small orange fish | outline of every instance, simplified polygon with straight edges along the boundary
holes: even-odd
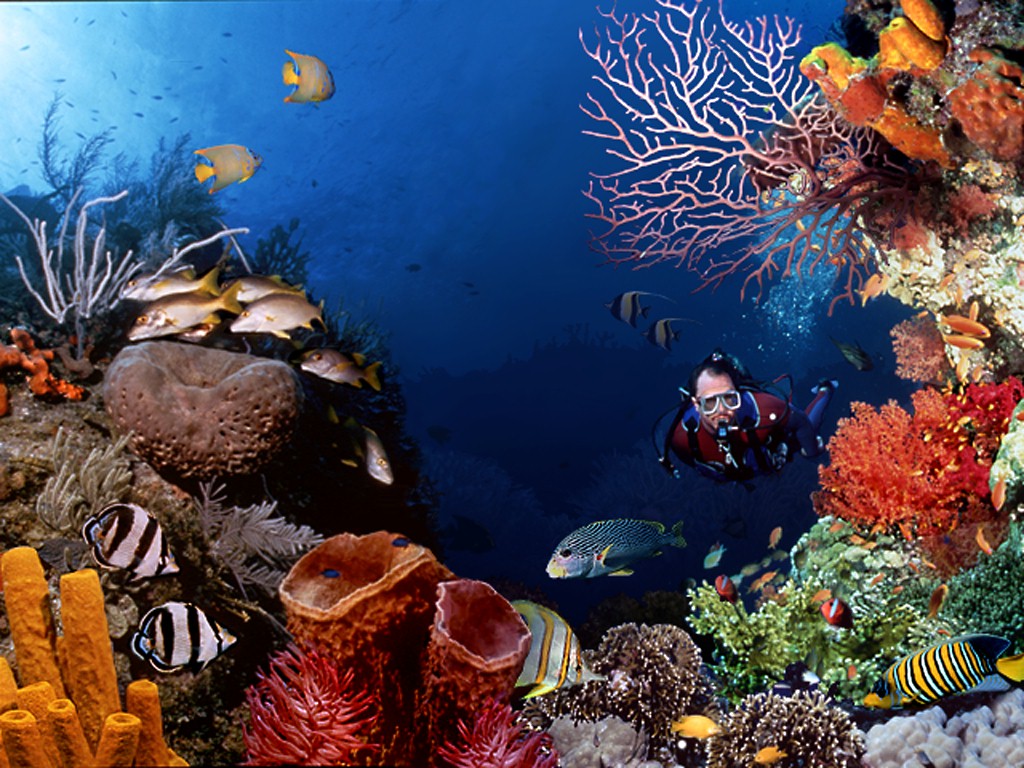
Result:
[[[866,305],[867,301],[876,297],[886,290],[890,280],[890,276],[879,273],[874,273],[866,281],[863,289],[859,291],[861,298],[862,306]]]
[[[949,590],[948,585],[942,584],[934,590],[930,598],[929,607],[928,618],[935,618],[937,614],[944,602]]]
[[[893,588],[892,593],[893,595],[897,595],[904,591],[904,586],[902,585],[898,585]]]
[[[867,543],[866,539],[856,534],[852,534],[849,538],[850,543],[856,546],[861,546]]]
[[[751,584],[748,588],[748,593],[760,590],[776,576],[778,572],[774,570],[765,573],[760,576],[754,581]]]
[[[782,526],[777,526],[770,533],[768,543],[769,549],[775,549],[780,541],[782,533]]]
[[[987,555],[993,555],[993,549],[985,537],[983,531],[983,525],[978,525],[976,536],[976,541],[981,550]]]
[[[1001,510],[1006,500],[1006,477],[1003,476],[996,482],[992,489],[991,496],[991,500],[993,505],[996,510]]]
[[[973,300],[969,308],[969,319],[973,321],[977,321],[978,314],[979,310],[979,305],[977,300]]]
[[[990,330],[983,324],[973,319],[954,314],[939,317],[939,322],[947,326],[955,333],[981,338],[989,338],[991,334]]]
[[[811,597],[811,602],[817,602],[826,601],[831,599],[832,595],[831,591],[826,588],[818,591]]]
[[[905,522],[900,522],[898,526],[905,539],[909,542],[913,540],[913,537],[910,525]]]
[[[872,579],[869,583],[870,586],[874,586],[881,582],[885,577],[885,573],[881,572],[874,577]]]
[[[788,755],[775,745],[762,747],[755,755],[753,759],[754,764],[767,766],[772,765]]]
[[[828,529],[828,533],[836,533],[840,531],[845,527],[845,523],[841,521],[835,521]]]
[[[944,342],[949,345],[961,349],[980,349],[984,347],[984,342],[979,338],[958,334],[941,334]]]
[[[847,676],[848,680],[853,680],[857,677],[858,671],[854,664],[850,664],[847,670]]]
[[[671,724],[671,731],[687,738],[696,738],[703,739],[722,732],[721,726],[713,720],[703,715],[692,715],[683,717]]]
[[[827,623],[833,626],[848,629],[852,628],[853,624],[853,616],[852,611],[845,602],[838,598],[834,598],[822,604],[820,610]]]

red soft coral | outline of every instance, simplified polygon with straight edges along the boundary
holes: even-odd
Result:
[[[550,737],[543,733],[526,733],[525,728],[509,705],[493,700],[483,707],[471,727],[461,720],[458,727],[459,738],[440,747],[437,755],[453,768],[557,768],[558,757],[551,747]]]
[[[988,472],[1015,397],[1022,388],[1014,378],[1002,385],[971,384],[961,396],[928,388],[913,393],[913,416],[891,401],[876,411],[865,403],[852,404],[853,417],[842,419],[829,445],[831,463],[818,469],[822,489],[813,496],[815,508],[820,515],[834,515],[864,528],[898,526],[906,537],[946,535],[964,521],[975,522],[991,518],[996,512],[988,501]]]
[[[258,672],[258,682],[245,691],[251,718],[250,727],[243,729],[248,765],[349,765],[364,762],[375,754],[377,747],[366,743],[365,736],[376,717],[374,700],[368,693],[354,688],[352,670],[342,671],[330,657],[314,649],[291,646],[271,658],[268,673]]]

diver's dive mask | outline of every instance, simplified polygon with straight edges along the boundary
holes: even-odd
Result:
[[[721,407],[727,410],[732,411],[737,410],[741,404],[741,395],[739,391],[735,390],[730,390],[717,394],[698,398],[697,403],[701,414],[708,416],[712,415]]]

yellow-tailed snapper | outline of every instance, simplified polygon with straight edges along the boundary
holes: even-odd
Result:
[[[194,293],[169,295],[151,302],[136,319],[128,334],[130,340],[135,341],[181,333],[196,326],[220,322],[216,312],[223,311],[236,314],[243,311],[236,298],[237,288],[233,288],[218,296],[208,296]]]
[[[221,292],[218,286],[219,267],[215,267],[200,278],[196,278],[194,270],[190,268],[161,275],[155,273],[134,278],[126,282],[120,293],[123,299],[149,302],[170,295],[187,293],[214,296]]]
[[[322,308],[312,304],[301,295],[284,293],[268,295],[247,306],[231,324],[230,329],[233,333],[269,333],[280,338],[289,339],[288,331],[300,328],[313,329],[312,321],[317,321],[321,327],[326,329],[322,316]]]
[[[366,381],[369,386],[378,392],[381,388],[378,371],[381,366],[380,361],[367,365],[365,356],[354,352],[351,357],[335,349],[321,348],[308,351],[302,355],[300,363],[301,370],[336,383],[347,384],[360,389],[362,381]]]

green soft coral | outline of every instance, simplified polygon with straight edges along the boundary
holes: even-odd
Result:
[[[991,556],[981,555],[977,566],[953,577],[949,582],[950,589],[944,610],[960,628],[961,633],[990,633],[1006,637],[1018,644],[1024,642],[1024,534],[1020,520],[1010,524],[1008,537]]]

